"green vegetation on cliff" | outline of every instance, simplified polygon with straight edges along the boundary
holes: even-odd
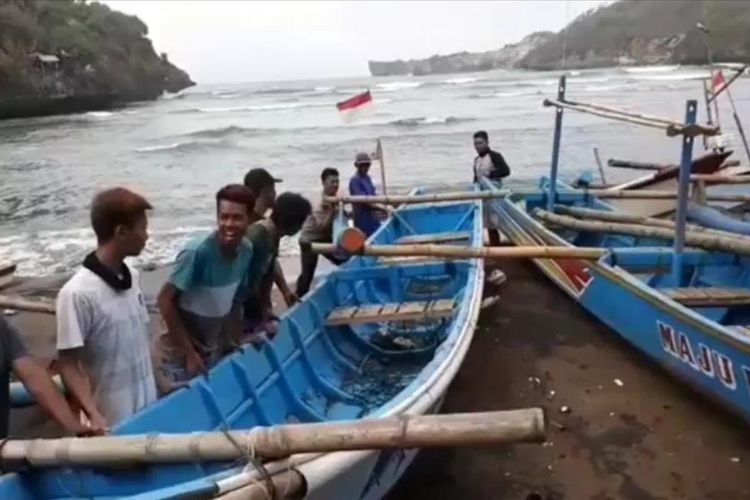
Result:
[[[0,116],[19,116],[81,110],[80,108],[109,106],[116,102],[157,98],[165,91],[176,92],[193,84],[186,73],[168,62],[166,55],[157,55],[148,36],[148,28],[140,19],[112,10],[108,6],[83,0],[0,0]]]
[[[707,62],[705,35],[695,26],[699,21],[709,28],[711,45],[717,61],[750,61],[750,3],[744,0],[622,0],[582,14],[555,36],[531,50],[520,62],[521,67],[536,69],[558,69],[565,49],[565,66],[569,68],[579,67],[610,66],[621,64],[702,64]]]

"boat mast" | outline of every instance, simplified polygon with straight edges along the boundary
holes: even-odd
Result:
[[[548,192],[547,207],[549,211],[553,211],[556,200],[556,188],[560,150],[563,112],[564,108],[561,106],[555,106],[555,126],[553,139],[553,143]],[[557,97],[557,102],[565,102],[566,80],[565,75],[560,75]]]
[[[678,195],[676,217],[676,232],[674,240],[674,249],[672,275],[673,273],[674,286],[680,287],[683,279],[683,267],[682,260],[685,241],[685,235],[687,219],[687,207],[690,184],[691,166],[692,162],[693,134],[685,133],[683,136],[679,176]],[[695,123],[697,110],[697,100],[688,100],[686,104],[685,124],[689,127]]]

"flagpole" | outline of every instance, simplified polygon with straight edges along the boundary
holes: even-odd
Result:
[[[387,193],[385,167],[383,155],[383,150],[380,138],[376,139],[376,153],[378,157],[380,167],[381,175],[382,189],[383,195],[387,195]]]

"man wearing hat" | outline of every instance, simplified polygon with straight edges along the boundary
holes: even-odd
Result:
[[[391,208],[386,206],[374,203],[367,204],[357,203],[353,205],[353,219],[354,225],[364,233],[368,237],[372,234],[379,228],[381,219],[387,214],[391,212]],[[368,173],[371,165],[371,161],[370,156],[366,153],[362,152],[356,154],[354,164],[357,170],[350,180],[349,185],[349,191],[350,195],[355,196],[361,195],[368,196],[372,196],[376,195],[376,189]]]
[[[251,224],[264,219],[268,211],[273,208],[276,198],[276,184],[282,182],[282,180],[273,176],[265,168],[255,168],[248,171],[244,178],[244,184],[252,193],[255,199],[254,213],[251,222]],[[273,264],[264,278],[265,281],[272,279],[277,286],[288,306],[292,305],[299,299],[296,295],[289,287],[278,259],[274,259]]]

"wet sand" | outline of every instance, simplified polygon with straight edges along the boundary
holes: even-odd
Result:
[[[468,449],[421,452],[388,500],[410,500],[431,498],[502,499],[512,500],[609,499],[643,500],[662,499],[729,500],[750,498],[750,428],[673,380],[552,286],[531,263],[509,262],[501,264],[509,279],[499,304],[483,312],[471,349],[445,400],[443,412],[481,411],[536,406],[544,407],[549,421],[547,443],[511,445],[497,449]],[[568,406],[570,413],[561,413],[561,407]]]

